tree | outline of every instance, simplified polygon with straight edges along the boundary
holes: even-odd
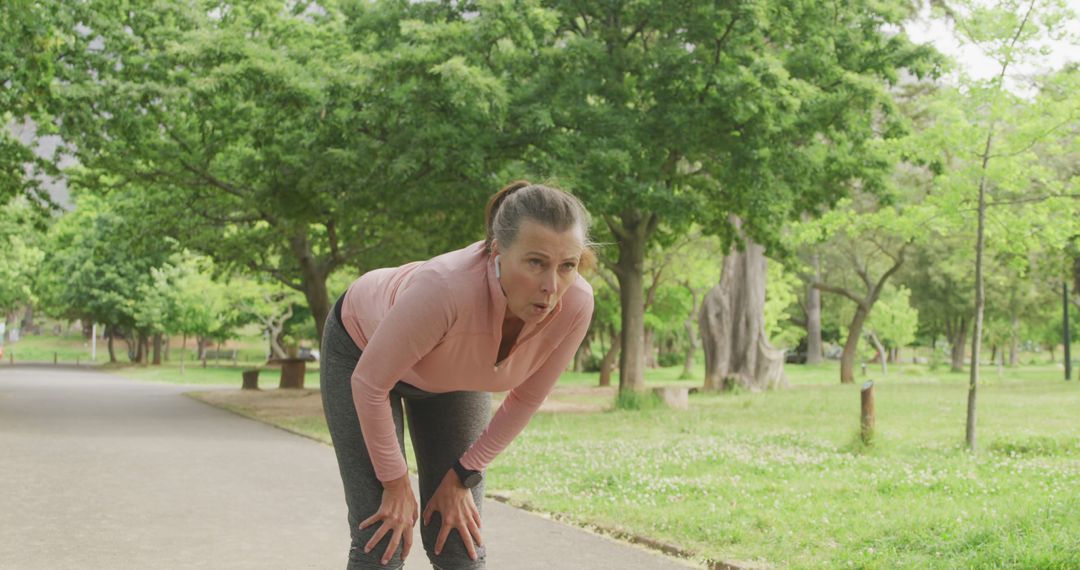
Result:
[[[974,313],[965,441],[969,451],[976,448],[976,406],[986,299],[984,257],[988,250],[1013,251],[1024,247],[1031,239],[1007,240],[994,238],[995,217],[1007,215],[1015,222],[1043,210],[1066,194],[1060,179],[1051,177],[1033,149],[1042,142],[1053,139],[1057,131],[1075,129],[1080,106],[1075,97],[1075,91],[1061,92],[1062,80],[1057,81],[1056,89],[1042,90],[1037,104],[1033,105],[1009,89],[1017,67],[1040,56],[1043,38],[1060,36],[1071,14],[1064,2],[1030,0],[1023,2],[1003,1],[990,6],[975,2],[954,2],[943,5],[961,40],[975,46],[996,63],[997,73],[986,81],[962,77],[962,89],[950,92],[959,112],[942,115],[938,123],[947,122],[952,129],[947,132],[957,143],[948,148],[950,172],[939,178],[938,184],[954,215],[963,215],[962,210],[973,210],[976,229],[974,244]],[[994,213],[994,205],[1028,206],[1009,209],[1008,214]],[[1064,84],[1076,85],[1072,76],[1064,75]],[[1041,231],[1060,235],[1060,227]],[[972,147],[971,141],[978,141],[978,147]]]
[[[139,289],[150,281],[152,268],[162,266],[171,250],[171,243],[136,233],[116,211],[116,202],[134,197],[118,193],[107,200],[87,194],[77,196],[75,210],[59,218],[52,227],[43,249],[47,252],[43,263],[40,290],[46,312],[56,317],[76,319],[105,324],[109,343],[110,361],[115,362],[114,339],[119,336],[129,344],[129,356],[141,363],[145,356],[147,329],[141,327],[137,317],[141,300]]]
[[[645,258],[652,242],[683,233],[693,220],[732,243],[735,232],[727,218],[734,213],[744,221],[748,236],[767,246],[775,241],[779,221],[837,200],[851,179],[872,179],[883,164],[866,142],[876,136],[869,117],[892,114],[884,84],[903,66],[921,73],[932,60],[930,49],[912,46],[902,34],[886,34],[881,27],[904,18],[903,4],[849,3],[829,5],[780,1],[729,6],[697,3],[636,2],[584,3],[553,0],[544,4],[558,11],[557,41],[537,58],[538,78],[525,84],[521,91],[543,122],[536,126],[538,153],[528,160],[537,171],[557,173],[604,222],[619,250],[603,259],[619,280],[622,319],[621,390],[640,390],[644,387],[645,295]]]
[[[0,212],[0,286],[0,312],[9,326],[5,327],[3,341],[7,341],[15,320],[15,311],[21,306],[31,306],[36,302],[35,285],[44,254],[39,245],[43,238],[39,212],[31,206],[25,198],[16,198]]]
[[[145,221],[226,268],[271,276],[304,295],[319,337],[330,305],[326,279],[346,264],[364,270],[417,258],[479,236],[481,198],[498,186],[491,176],[502,159],[497,138],[507,108],[503,84],[480,65],[510,32],[488,23],[485,9],[474,22],[464,15],[471,7],[399,2],[287,3],[270,0],[240,3],[161,1],[153,11],[132,11],[120,0],[100,0],[88,3],[64,3],[57,21],[72,44],[63,51],[49,107],[72,151],[91,176],[113,178],[94,185],[103,191],[137,184],[143,192]]]
[[[769,389],[787,386],[787,381],[783,373],[783,351],[773,347],[766,333],[765,324],[766,261],[763,247],[746,237],[740,249],[735,249],[725,256],[720,281],[705,297],[702,304],[700,323],[706,362],[705,390],[733,389],[736,385],[753,390]]]
[[[796,243],[829,243],[829,248],[819,247],[823,279],[812,284],[820,290],[843,297],[855,303],[855,309],[847,326],[847,335],[841,357],[840,382],[854,383],[854,365],[859,343],[864,333],[864,327],[888,282],[903,266],[913,242],[933,212],[920,203],[922,191],[918,183],[903,175],[897,187],[905,202],[884,202],[877,197],[865,194],[857,195],[855,200],[842,202],[836,209],[816,220],[799,224],[792,237]]]

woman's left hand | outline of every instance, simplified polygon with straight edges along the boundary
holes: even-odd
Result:
[[[471,490],[464,486],[453,469],[447,472],[439,486],[428,502],[423,514],[424,526],[430,524],[433,512],[441,513],[442,524],[435,546],[435,555],[440,554],[451,530],[457,529],[471,560],[477,559],[475,546],[483,546],[480,531],[480,515],[473,498]]]

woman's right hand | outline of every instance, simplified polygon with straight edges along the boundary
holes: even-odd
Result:
[[[365,547],[365,553],[369,553],[383,538],[388,533],[393,533],[390,541],[381,559],[381,564],[387,564],[400,544],[404,545],[401,557],[405,561],[411,548],[413,537],[412,530],[418,518],[418,505],[412,490],[407,472],[401,478],[383,483],[384,489],[379,510],[369,518],[360,523],[358,528],[362,530],[378,522],[382,523]]]

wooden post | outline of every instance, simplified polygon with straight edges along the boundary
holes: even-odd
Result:
[[[259,369],[250,369],[242,372],[243,383],[241,388],[244,390],[258,390],[258,381]]]
[[[875,416],[873,390],[874,381],[868,381],[862,385],[861,394],[861,419],[860,424],[861,428],[860,435],[863,443],[869,445],[872,441],[875,423]]]
[[[56,352],[54,352],[54,365],[58,364],[58,353]]]
[[[305,359],[295,358],[280,359],[282,365],[279,389],[302,389],[304,386],[306,363]]]

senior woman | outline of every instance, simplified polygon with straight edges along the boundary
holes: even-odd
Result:
[[[432,566],[438,570],[483,569],[485,562],[481,517],[484,469],[522,430],[549,393],[584,338],[593,313],[593,292],[578,270],[595,262],[588,235],[589,215],[579,199],[557,188],[515,181],[490,198],[486,211],[487,239],[424,261],[371,271],[354,281],[336,304],[324,328],[320,373],[323,403],[344,486],[351,536],[348,569],[400,568],[411,549],[413,527],[422,511],[421,539]],[[406,417],[415,454],[420,487],[420,512],[408,478],[403,431]],[[494,416],[490,415],[490,392],[510,390]]]

